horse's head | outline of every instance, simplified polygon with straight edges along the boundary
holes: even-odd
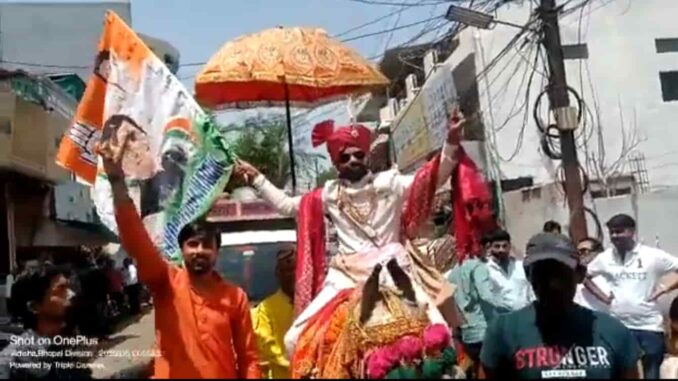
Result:
[[[360,323],[364,325],[372,318],[375,311],[374,318],[381,321],[384,313],[392,313],[392,311],[388,311],[388,303],[386,293],[394,293],[401,299],[403,303],[410,307],[416,308],[417,305],[415,293],[411,280],[409,277],[398,264],[396,260],[393,259],[387,263],[386,268],[392,279],[395,285],[395,289],[389,290],[382,287],[379,282],[380,274],[384,268],[380,264],[376,265],[363,287],[361,303],[360,304]]]

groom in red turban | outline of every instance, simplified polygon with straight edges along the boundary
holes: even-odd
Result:
[[[367,162],[370,145],[372,141],[372,133],[368,128],[360,124],[342,127],[335,130],[333,121],[329,120],[320,123],[315,126],[312,132],[312,143],[313,147],[317,147],[323,144],[327,145],[328,152],[333,163],[339,173],[339,177],[347,180],[353,182],[361,180],[368,172]]]
[[[418,235],[419,230],[430,217],[435,191],[449,179],[461,159],[463,163],[469,161],[460,145],[459,133],[466,120],[456,113],[450,122],[447,138],[441,153],[419,169],[415,175],[403,175],[396,168],[372,174],[369,168],[369,153],[373,133],[367,128],[358,124],[335,128],[333,121],[325,121],[315,126],[312,132],[312,144],[316,147],[325,143],[331,160],[338,172],[338,179],[326,182],[322,187],[302,196],[289,196],[272,184],[252,166],[243,162],[238,162],[234,173],[256,188],[261,197],[277,208],[281,214],[297,217],[297,261],[294,303],[296,320],[284,339],[290,357],[298,338],[308,322],[335,299],[346,294],[341,291],[352,288],[367,278],[377,264],[384,265],[394,258],[412,279],[421,303],[428,306],[427,313],[432,323],[444,323],[454,328],[460,324],[459,315],[451,296],[453,288],[438,271],[416,255],[422,255],[404,246]],[[326,265],[325,216],[330,218],[337,232],[338,252]]]

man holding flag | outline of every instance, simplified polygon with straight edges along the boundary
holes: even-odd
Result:
[[[63,139],[57,157],[58,163],[92,185],[94,202],[103,223],[118,234],[123,247],[137,262],[139,279],[148,286],[153,296],[155,308],[156,348],[154,378],[259,378],[260,374],[248,300],[243,290],[223,280],[214,270],[220,244],[220,235],[201,218],[209,209],[228,181],[234,159],[207,116],[165,65],[116,14],[108,12],[98,50],[107,63],[96,67],[106,76],[96,74],[91,77],[71,128]],[[181,263],[185,266],[175,266],[169,262]]]
[[[248,298],[242,289],[225,281],[214,271],[220,240],[218,233],[203,220],[184,226],[178,237],[185,265],[185,269],[170,265],[161,257],[145,230],[138,213],[129,197],[121,162],[125,153],[126,139],[116,145],[106,142],[102,144],[100,151],[108,178],[112,185],[115,208],[121,242],[126,251],[138,261],[140,279],[150,288],[154,300],[156,319],[156,336],[160,352],[155,360],[155,378],[260,378],[257,355],[256,340],[253,333]]]

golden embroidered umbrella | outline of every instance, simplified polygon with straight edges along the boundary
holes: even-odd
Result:
[[[225,44],[208,62],[196,77],[195,94],[199,103],[211,109],[285,106],[287,114],[288,138],[293,188],[296,188],[292,141],[290,107],[313,107],[339,99],[348,95],[362,94],[388,84],[388,79],[369,62],[344,44],[331,38],[322,29],[298,27],[288,28],[279,27],[240,37]]]

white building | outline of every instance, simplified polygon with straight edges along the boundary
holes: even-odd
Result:
[[[105,12],[111,10],[120,16],[129,25],[133,26],[130,0],[106,0],[99,1],[11,2],[0,3],[0,67],[6,70],[22,70],[35,74],[76,73],[84,82],[89,79],[94,62],[97,47],[102,31]],[[179,62],[179,53],[177,49],[165,41],[154,37],[142,35],[142,39],[175,73],[178,68]]]
[[[560,21],[568,84],[581,94],[590,112],[584,112],[586,127],[580,139],[579,157],[591,177],[600,178],[633,172],[633,165],[629,165],[629,158],[640,158],[640,168],[646,167],[651,187],[678,185],[678,141],[671,138],[678,133],[676,122],[678,115],[678,24],[674,21],[678,10],[678,0],[613,1],[591,0],[584,8],[567,11],[580,2],[568,2]],[[533,175],[538,184],[554,180],[560,161],[547,160],[540,146],[540,134],[531,115],[536,97],[545,85],[543,58],[534,66],[538,38],[534,37],[521,38],[498,63],[477,78],[478,94],[489,152],[494,152],[503,178]],[[466,66],[462,75],[474,77],[484,72],[520,29],[498,24],[492,30],[465,29],[458,36],[459,46],[446,61],[459,70]],[[533,11],[534,1],[510,1],[500,7],[495,15],[497,19],[525,25]],[[523,126],[523,110],[528,80],[536,69],[527,103],[527,124]],[[543,98],[541,118],[547,118],[548,100]]]

